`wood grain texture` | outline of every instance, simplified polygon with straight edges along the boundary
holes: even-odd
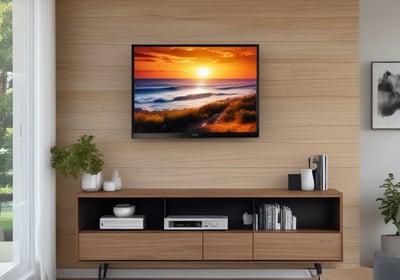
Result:
[[[253,260],[253,232],[247,232],[245,233],[241,232],[203,232],[203,260]]]
[[[110,232],[82,232],[78,234],[79,242],[79,260],[98,260],[102,261],[107,260],[148,260],[152,261],[163,260],[178,260],[182,261],[193,260],[201,260],[203,255],[202,242],[202,232],[196,232]]]
[[[358,30],[359,0],[252,0],[245,2],[238,0],[206,0],[202,1],[164,0],[133,1],[129,0],[57,0],[56,6],[57,42],[57,144],[61,146],[70,144],[83,134],[95,135],[95,141],[104,155],[105,165],[105,178],[111,178],[113,168],[119,168],[124,188],[179,188],[183,189],[208,188],[287,188],[287,174],[299,173],[299,169],[307,166],[307,157],[312,154],[327,154],[329,158],[329,187],[343,191],[343,234],[344,246],[343,262],[323,264],[329,267],[353,267],[359,264],[359,72]],[[131,79],[131,64],[130,55],[132,43],[260,43],[260,138],[253,139],[131,139],[130,129]],[[57,175],[57,268],[95,267],[94,263],[77,261],[75,229],[75,194],[80,191],[78,180]],[[179,265],[183,267],[237,267],[238,263],[166,263],[162,261],[154,263],[139,262],[115,263],[115,267],[169,267]],[[283,263],[271,265],[260,261],[258,265],[245,263],[242,267],[304,267],[304,264]]]
[[[341,233],[308,233],[274,232],[263,232],[265,233],[256,232],[254,235],[254,259],[257,260],[334,260],[342,260],[341,241]]]
[[[290,198],[294,196],[297,198],[338,198],[342,199],[342,193],[336,190],[332,189],[325,191],[303,192],[305,191],[290,191],[286,189],[279,188],[259,189],[253,189],[247,188],[235,189],[221,188],[223,189],[213,188],[189,189],[183,189],[179,188],[175,189],[168,188],[138,189],[130,188],[115,192],[81,192],[77,193],[77,198],[88,198],[129,197],[173,198],[200,198],[209,197],[232,198],[242,197],[253,198],[257,197],[266,198]]]

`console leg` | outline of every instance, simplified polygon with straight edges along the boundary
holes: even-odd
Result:
[[[106,277],[109,265],[108,263],[101,263],[98,268],[98,278],[99,280],[102,279],[106,279]]]
[[[314,263],[314,265],[318,278],[319,280],[320,278],[321,273],[322,275],[322,267],[321,263]]]

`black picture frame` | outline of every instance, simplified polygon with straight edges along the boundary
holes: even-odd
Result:
[[[260,59],[259,44],[247,43],[207,44],[132,44],[132,89],[131,138],[204,138],[259,137],[259,121],[260,117],[259,102],[259,90],[260,78],[259,69]],[[205,50],[229,59],[230,65],[235,61],[235,56],[229,56],[230,49],[242,50],[247,48],[253,50],[254,54],[250,55],[236,56],[239,58],[252,57],[252,69],[255,73],[255,77],[250,79],[245,77],[237,78],[211,78],[212,83],[193,83],[203,85],[199,87],[199,91],[204,86],[206,90],[200,94],[194,93],[188,93],[182,96],[171,95],[167,96],[169,90],[177,92],[183,88],[188,89],[191,85],[181,84],[186,80],[190,80],[183,76],[176,79],[175,77],[169,78],[162,77],[162,86],[155,83],[149,85],[143,85],[139,83],[152,81],[154,73],[167,73],[173,64],[173,60],[168,60],[172,52],[182,49],[171,57],[179,57],[178,61],[185,61],[192,57],[199,61],[205,61]],[[207,123],[214,123],[213,117],[219,114],[211,115],[211,118],[205,118],[202,124],[197,120],[191,120],[187,121],[183,118],[177,120],[173,118],[159,118],[157,112],[173,112],[173,107],[154,110],[149,110],[150,105],[171,104],[175,99],[180,102],[187,100],[196,100],[196,95],[200,97],[215,96],[223,96],[224,91],[232,91],[236,87],[243,90],[247,87],[254,87],[255,96],[245,100],[244,106],[252,105],[251,109],[247,109],[240,113],[245,119],[244,124],[250,124],[248,130],[232,129],[235,127],[218,128],[213,130],[207,127]],[[138,62],[155,62],[157,57],[169,62],[168,68],[164,68],[157,63],[157,71],[149,71],[150,67],[140,71]],[[217,85],[214,81],[237,81],[254,80],[254,84],[250,83],[239,85],[231,84]],[[162,96],[152,101],[147,93],[153,90],[161,92],[166,98]],[[141,103],[137,101],[140,91],[147,91],[145,99],[142,98]],[[154,111],[157,119],[164,119],[160,122],[152,122],[151,115]],[[242,68],[237,68],[235,72],[246,73]],[[150,119],[149,125],[140,120]],[[182,52],[193,52],[182,57]],[[151,75],[136,75],[141,72]],[[171,83],[175,80],[180,80],[178,84]],[[180,69],[180,65],[176,65],[175,69]],[[143,52],[142,48],[151,49]],[[232,65],[230,71],[234,73]],[[157,50],[157,56],[153,52]],[[220,60],[208,60],[214,62]],[[164,120],[172,120],[168,123]],[[227,49],[221,51],[217,49]]]

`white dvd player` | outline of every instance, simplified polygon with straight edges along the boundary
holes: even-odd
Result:
[[[113,230],[120,229],[141,230],[145,229],[145,216],[143,215],[136,215],[129,217],[118,217],[111,215],[105,215],[100,218],[100,229],[115,229]]]
[[[174,216],[168,216],[164,218],[164,230],[228,230],[228,216],[215,216],[209,215],[205,216],[185,215],[176,215]]]

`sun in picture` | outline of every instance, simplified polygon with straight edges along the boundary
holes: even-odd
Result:
[[[197,74],[200,79],[205,79],[209,77],[211,72],[211,70],[209,68],[205,67],[201,67],[197,68]]]

